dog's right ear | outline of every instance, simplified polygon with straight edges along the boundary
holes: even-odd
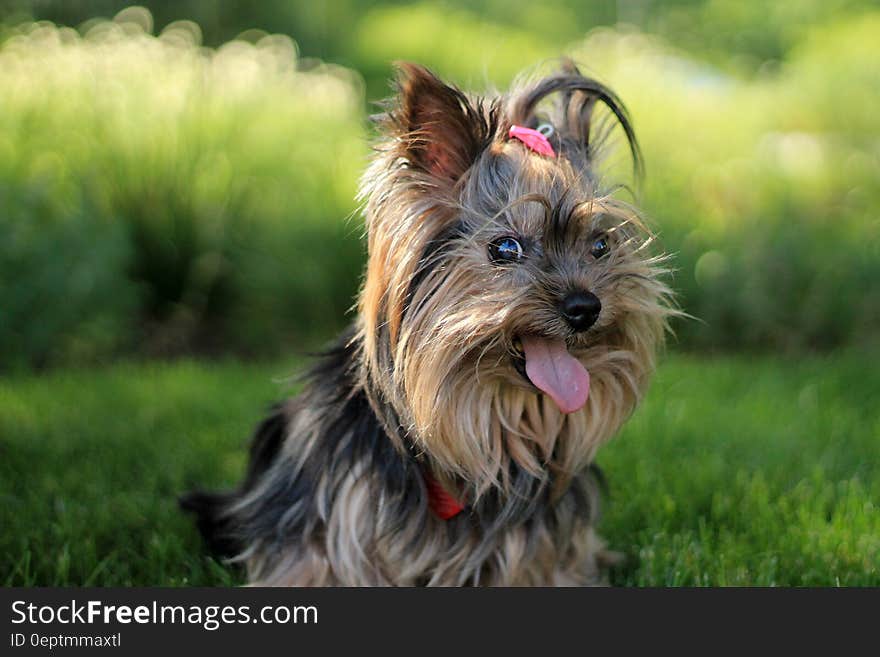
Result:
[[[487,122],[480,110],[458,89],[444,83],[426,68],[416,64],[405,62],[396,64],[398,72],[396,105],[388,115],[392,133],[399,141],[403,157],[414,167],[444,181],[456,181],[473,164],[490,137]]]

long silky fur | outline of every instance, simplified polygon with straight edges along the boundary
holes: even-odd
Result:
[[[214,546],[246,566],[249,582],[266,585],[507,585],[587,584],[599,582],[606,553],[595,532],[600,488],[593,462],[597,448],[616,433],[645,392],[672,308],[664,257],[650,254],[652,236],[634,208],[618,199],[599,173],[606,131],[597,130],[596,109],[603,104],[630,144],[637,172],[642,165],[630,120],[617,96],[567,63],[560,74],[520,81],[509,93],[488,99],[468,96],[415,65],[402,65],[397,99],[379,119],[382,137],[361,185],[370,254],[355,323],[308,373],[302,394],[276,407],[255,435],[248,474],[237,492],[218,494],[192,493],[183,504],[200,515],[200,527]],[[525,334],[561,336],[591,374],[591,391],[585,408],[565,416],[511,366],[516,336]],[[589,289],[603,301],[597,325],[584,333],[571,332],[556,310],[559,297],[571,289]],[[505,136],[511,124],[533,125],[541,115],[555,126],[556,159],[538,157]],[[514,266],[495,267],[486,257],[486,246],[495,236],[522,235],[533,256]],[[426,472],[467,504],[464,513],[444,522],[429,510]],[[588,256],[590,243],[605,234],[614,246],[608,256],[594,261]]]

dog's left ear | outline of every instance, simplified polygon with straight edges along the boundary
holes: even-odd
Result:
[[[398,73],[397,83],[398,91],[397,106],[390,116],[393,128],[401,142],[404,157],[414,166],[442,180],[455,182],[472,165],[488,141],[488,126],[482,114],[460,90],[444,83],[426,68],[412,63],[397,63]]]

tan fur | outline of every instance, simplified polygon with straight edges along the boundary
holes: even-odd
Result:
[[[585,410],[563,417],[543,395],[524,387],[504,361],[514,337],[542,319],[540,305],[513,285],[518,283],[509,272],[496,272],[485,260],[483,243],[476,239],[450,258],[450,274],[424,305],[417,295],[411,303],[421,309],[404,323],[398,311],[425,244],[457,216],[445,207],[468,207],[466,179],[453,190],[459,198],[430,197],[442,207],[423,208],[424,201],[393,200],[414,215],[370,203],[367,211],[368,231],[382,258],[383,266],[369,266],[359,306],[365,320],[362,324],[366,368],[372,368],[378,381],[388,383],[385,393],[408,423],[409,434],[430,454],[444,474],[465,479],[476,497],[488,487],[502,485],[507,458],[513,459],[535,474],[554,473],[558,486],[564,487],[566,476],[592,461],[597,447],[616,433],[644,393],[663,339],[671,294],[664,281],[663,257],[646,257],[644,251],[652,237],[634,211],[611,198],[595,197],[589,185],[566,162],[556,164],[509,143],[505,148],[517,162],[518,176],[507,200],[512,212],[505,226],[519,233],[541,233],[545,206],[529,197],[535,195],[551,204],[574,189],[584,205],[583,234],[600,221],[616,232],[621,250],[614,253],[614,272],[633,275],[616,283],[602,280],[611,265],[592,269],[573,261],[561,278],[604,294],[608,330],[600,344],[591,335],[582,340],[577,353],[591,375],[591,392]],[[373,328],[382,324],[379,314],[385,306],[394,350],[393,370],[385,373],[376,355],[377,335]],[[375,197],[374,178],[367,173],[364,196]],[[413,195],[424,198],[422,184],[413,184]],[[501,219],[478,217],[490,227]],[[389,165],[380,161],[373,167],[381,169]]]

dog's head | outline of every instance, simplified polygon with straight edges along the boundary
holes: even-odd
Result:
[[[431,457],[436,468],[475,484],[477,492],[503,482],[511,462],[535,476],[572,473],[591,459],[597,445],[612,435],[632,410],[647,383],[670,309],[670,291],[662,281],[662,258],[649,252],[650,234],[635,209],[615,196],[616,187],[605,181],[600,161],[609,134],[618,127],[626,138],[637,169],[641,166],[637,144],[625,108],[611,91],[566,63],[560,73],[518,84],[508,93],[486,98],[466,95],[415,64],[400,65],[397,96],[379,122],[382,136],[362,185],[367,217],[369,261],[359,307],[366,373],[411,440]]]

